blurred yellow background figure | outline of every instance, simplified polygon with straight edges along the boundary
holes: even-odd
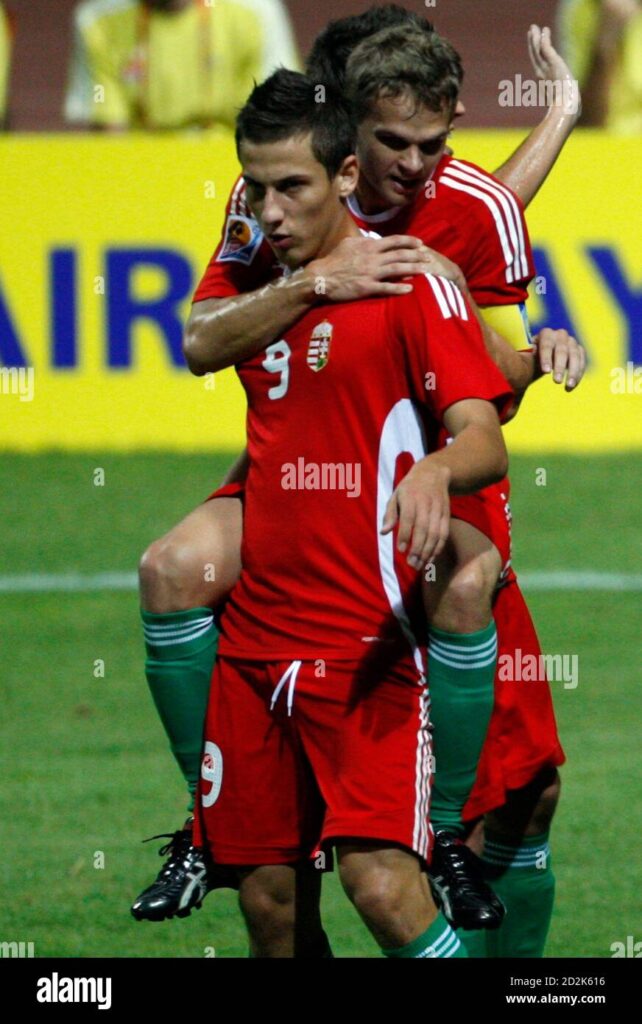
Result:
[[[563,52],[580,84],[583,101],[583,112],[581,123],[586,126],[604,127],[616,133],[633,135],[642,133],[642,3],[638,0],[561,0],[558,16]]]
[[[3,4],[0,1],[0,129],[4,128],[7,115],[8,91],[8,83],[10,66],[12,33],[9,18]]]
[[[290,22],[282,0],[84,0],[74,12],[74,44],[64,113],[69,122],[96,128],[113,129],[174,129],[220,125],[233,127],[236,114],[245,101],[255,81],[262,81],[279,64],[296,69],[299,61]]]

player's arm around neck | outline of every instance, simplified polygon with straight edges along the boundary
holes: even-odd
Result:
[[[186,326],[183,339],[183,350],[190,371],[199,376],[235,365],[255,355],[300,318],[315,303],[314,283],[309,274],[301,269],[289,277],[246,294],[220,299],[209,299],[193,304]]]
[[[426,249],[418,238],[396,235],[385,238],[368,238],[360,236],[346,238],[327,256],[314,260],[289,276],[251,292],[226,298],[206,300],[194,303],[184,332],[183,349],[190,371],[199,376],[235,365],[255,355],[290,327],[316,303],[347,302],[375,296],[402,295],[412,291],[412,285],[403,281],[406,276],[428,273],[433,268],[426,260]]]

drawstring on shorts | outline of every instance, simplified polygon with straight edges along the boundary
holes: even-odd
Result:
[[[294,700],[294,694],[298,673],[302,664],[302,660],[296,660],[291,663],[282,676],[274,690],[271,701],[270,708],[271,712],[274,708],[279,696],[286,683],[288,683],[287,702],[287,714],[291,717]]]

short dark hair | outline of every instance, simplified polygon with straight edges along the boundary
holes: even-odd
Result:
[[[343,89],[348,58],[354,49],[362,40],[387,28],[400,25],[410,25],[417,31],[429,33],[433,31],[433,24],[425,18],[406,9],[395,3],[389,3],[382,6],[372,7],[361,14],[332,21],[316,38],[306,63],[306,72],[313,80],[330,84],[339,91]]]
[[[261,84],[256,86],[238,116],[236,124],[236,137],[237,153],[243,140],[258,143],[279,141],[295,136],[311,134],[313,155],[325,168],[330,179],[334,178],[346,158],[356,151],[356,127],[351,107],[345,99],[325,84],[317,84],[301,73],[280,68]]]
[[[445,105],[453,114],[457,102],[463,77],[461,58],[453,46],[436,33],[417,32],[411,25],[401,25],[384,30],[366,38],[353,51],[348,61],[346,72],[346,90],[358,124],[369,114],[375,101],[380,97],[396,97],[409,93],[419,105],[423,105],[433,111],[441,111]]]

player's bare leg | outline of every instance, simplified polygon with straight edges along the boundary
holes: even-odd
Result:
[[[466,956],[465,950],[443,916],[438,910],[423,877],[421,863],[415,855],[401,848],[370,844],[341,842],[337,847],[337,856],[341,881],[346,893],[385,955],[410,958]]]
[[[456,926],[471,928],[497,928],[503,918],[503,906],[484,880],[481,864],[463,843],[462,811],[472,789],[493,706],[497,648],[492,602],[502,566],[500,553],[484,534],[467,522],[453,518],[448,544],[434,566],[434,573],[429,567],[424,583],[424,603],[430,628],[428,675],[430,684],[435,766],[431,813],[436,840],[430,869],[431,877],[446,917]]]
[[[485,628],[492,618],[492,604],[494,594],[502,567],[500,554],[495,546],[483,533],[470,524],[459,519],[451,519],[449,539],[445,551],[436,564],[434,581],[428,579],[424,588],[424,605],[430,625],[445,631],[462,633],[472,632]]]
[[[242,533],[242,508],[239,498],[218,498],[201,504],[164,536],[152,543],[141,558],[139,569],[141,607],[148,612],[159,614],[188,610],[199,606],[213,608],[225,598],[237,581],[240,573],[240,548]]]
[[[293,895],[295,884],[295,867],[282,865],[276,866],[260,866],[241,872],[239,895],[240,907],[247,926],[250,942],[250,956],[258,958],[290,958],[294,956],[295,916],[295,902]]]
[[[530,783],[520,789],[510,791],[504,805],[489,814],[473,828],[467,842],[484,861],[486,876],[506,902],[509,912],[500,929],[492,933],[480,932],[468,933],[464,938],[471,955],[478,957],[542,957],[552,913],[555,890],[555,879],[552,871],[548,843],[549,830],[560,797],[561,779],[555,768],[541,770]]]
[[[322,874],[309,864],[299,868],[282,865],[244,869],[240,871],[239,900],[250,938],[251,956],[257,958],[331,958],[332,954],[320,920],[320,895]]]
[[[153,543],[142,557],[139,571],[142,612],[147,652],[146,672],[152,695],[176,758],[187,783],[192,801],[200,771],[203,726],[218,637],[213,610],[227,595],[239,577],[242,510],[239,498],[218,498],[202,504],[163,537]],[[189,817],[183,828],[167,836],[170,841],[160,852],[170,854],[155,882],[142,893],[131,909],[136,919],[161,920],[175,915],[184,916],[200,904],[209,889],[236,883],[236,875],[224,869],[209,867],[202,853],[192,846],[192,821]]]

